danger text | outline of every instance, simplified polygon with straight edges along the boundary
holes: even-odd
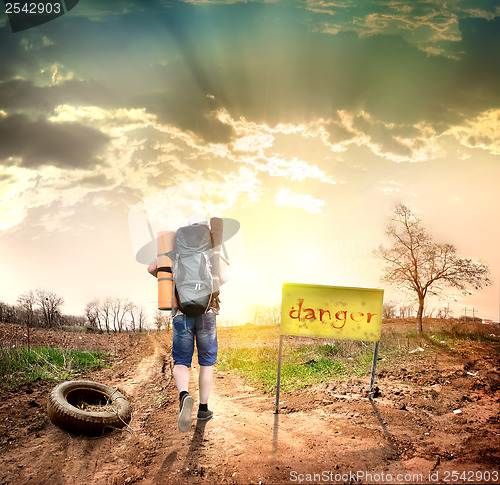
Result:
[[[304,299],[298,299],[298,308],[292,307],[289,313],[289,318],[301,321],[314,320],[319,319],[320,322],[331,323],[334,328],[343,328],[349,320],[358,323],[370,323],[372,318],[376,315],[376,313],[350,312],[346,310],[335,310],[328,309],[304,307]]]

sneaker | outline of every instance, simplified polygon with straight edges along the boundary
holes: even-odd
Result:
[[[205,411],[199,410],[198,411],[197,417],[198,421],[206,421],[210,420],[213,416],[213,411],[209,410]]]
[[[178,421],[178,429],[182,432],[186,432],[190,429],[192,422],[192,417],[191,417],[194,401],[193,397],[186,393],[183,397],[180,403],[180,407]]]

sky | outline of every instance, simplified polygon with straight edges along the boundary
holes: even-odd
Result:
[[[384,230],[395,204],[404,203],[416,213],[436,241],[454,244],[459,255],[488,263],[493,285],[467,296],[451,289],[427,302],[428,309],[450,306],[455,316],[470,313],[498,321],[500,310],[500,189],[500,2],[483,0],[428,1],[282,0],[271,1],[205,0],[80,0],[68,13],[49,22],[14,34],[3,11],[0,17],[0,299],[12,305],[25,290],[44,288],[64,297],[63,313],[81,315],[91,299],[123,296],[153,314],[156,307],[156,281],[136,258],[139,246],[149,243],[143,227],[129,215],[136,207],[147,208],[157,230],[177,228],[195,211],[239,220],[242,228],[227,244],[233,279],[223,288],[220,320],[242,324],[249,321],[248,310],[253,304],[279,305],[283,281],[385,289],[385,300],[404,305],[412,299],[380,280],[383,266],[372,251],[387,241]]]

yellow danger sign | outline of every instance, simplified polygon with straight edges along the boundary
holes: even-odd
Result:
[[[281,335],[289,335],[337,339],[370,341],[379,342],[381,333],[383,296],[383,289],[356,288],[316,285],[284,283],[282,290],[281,321],[280,330]]]

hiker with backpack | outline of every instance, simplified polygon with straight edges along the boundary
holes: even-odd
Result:
[[[213,366],[217,360],[217,338],[216,319],[219,309],[219,287],[228,280],[221,277],[220,266],[226,264],[220,253],[222,241],[222,218],[212,218],[210,228],[205,216],[198,215],[189,219],[188,226],[181,227],[176,231],[172,250],[166,253],[172,262],[171,268],[158,268],[156,261],[149,265],[148,271],[156,277],[160,269],[172,270],[174,284],[173,301],[175,296],[176,305],[172,303],[172,320],[173,335],[172,354],[174,361],[173,375],[179,394],[179,408],[178,427],[181,432],[189,431],[192,421],[192,410],[195,400],[189,393],[190,368],[194,351],[195,339],[198,353],[199,373],[199,408],[197,414],[198,421],[207,421],[213,417],[213,412],[208,409],[208,401],[213,379]]]

